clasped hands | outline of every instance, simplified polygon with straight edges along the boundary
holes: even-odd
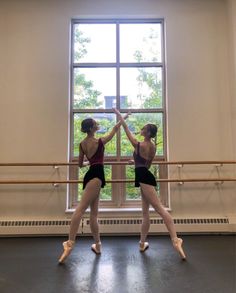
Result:
[[[120,120],[126,120],[124,119],[129,118],[127,117],[132,114],[131,113],[130,111],[128,112],[123,116],[121,114],[119,110],[115,108],[112,108],[113,110],[117,115]]]

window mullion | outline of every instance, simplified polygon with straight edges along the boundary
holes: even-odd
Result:
[[[110,113],[114,114],[109,101],[116,101],[116,107],[123,114],[131,110],[134,122],[130,118],[130,124],[133,131],[141,125],[141,121],[145,121],[149,119],[157,121],[155,123],[162,125],[163,148],[159,147],[160,153],[155,159],[162,160],[167,160],[167,132],[166,125],[167,121],[166,104],[166,85],[164,24],[164,20],[150,19],[129,19],[115,19],[105,20],[91,19],[83,20],[73,19],[71,23],[71,59],[70,82],[70,160],[76,159],[78,154],[77,148],[78,142],[81,138],[78,127],[80,122],[83,117],[92,116],[105,118],[111,116],[113,117],[104,122],[105,130],[108,130],[109,120],[113,125],[115,116],[106,114]],[[75,25],[84,24],[100,24],[107,23],[115,24],[116,42],[115,50],[116,52],[116,59],[103,59],[98,63],[101,60],[96,58],[90,58],[92,55],[87,58],[77,58],[77,46],[82,44],[75,39],[77,36],[77,29],[82,30],[80,25],[79,29]],[[120,43],[121,38],[125,42],[124,35],[120,36],[120,32],[124,29],[123,24],[129,24],[133,25],[138,24],[157,23],[161,26],[157,31],[159,34],[159,47],[154,47],[162,54],[156,55],[152,55],[149,59],[142,53],[145,49],[133,47],[132,53],[139,49],[144,58],[139,59],[133,58],[125,58],[127,49],[122,54],[123,44]],[[99,102],[95,102],[86,106],[79,106],[85,104],[77,102],[83,97],[77,90],[77,85],[82,86],[77,80],[77,72],[86,72],[87,67],[91,71],[111,71],[115,80],[116,89],[108,92],[104,97],[105,109],[100,108]],[[131,195],[127,201],[126,193],[127,191],[125,183],[116,183],[111,185],[111,200],[101,200],[100,206],[103,207],[133,207],[140,206],[141,202]],[[116,154],[114,151],[115,141],[111,149],[107,148],[107,153],[112,156],[106,157],[106,160],[119,161],[125,161],[130,158],[131,150],[127,141],[120,141],[124,139],[123,132],[119,129],[116,135]],[[136,92],[140,85],[136,83],[129,85],[129,80],[133,76],[128,74],[127,79],[125,73],[129,71],[138,73],[133,78],[143,77],[142,86],[149,86],[149,92],[140,92],[140,97],[146,99],[144,104],[132,102],[139,96],[135,96]],[[111,173],[112,179],[126,178],[126,165],[111,165]],[[71,196],[68,199],[69,205],[75,205],[75,201],[78,197],[78,189],[74,184],[69,188]],[[160,192],[164,205],[168,205],[168,184],[160,184]],[[168,174],[168,168],[160,166],[159,173],[160,178],[165,178]],[[69,178],[77,179],[79,170],[69,169]],[[155,73],[157,90],[151,85],[149,85],[149,76],[154,79]],[[135,176],[130,170],[127,176],[131,178]],[[154,100],[150,93],[152,93],[157,96],[157,100]],[[110,191],[104,190],[106,199]],[[85,98],[89,98],[91,94],[86,92]],[[128,188],[129,193],[133,194],[133,189]],[[136,105],[135,108],[130,109],[131,105]],[[148,108],[159,105],[159,108]],[[94,90],[100,90],[98,85]],[[123,103],[124,96],[126,96],[126,101]],[[111,42],[108,37],[106,42]],[[141,110],[141,105],[146,108]],[[139,188],[134,191],[139,193]],[[127,61],[121,63],[120,60]],[[125,87],[126,83],[130,87]],[[107,94],[109,99],[105,97]],[[147,78],[144,78],[144,73]]]

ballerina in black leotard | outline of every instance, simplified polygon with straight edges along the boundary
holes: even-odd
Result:
[[[133,136],[123,118],[118,110],[114,109],[115,112],[120,120],[128,138],[135,150],[133,155],[134,159],[135,167],[135,186],[141,188],[142,202],[143,221],[142,222],[140,244],[140,251],[142,252],[146,250],[149,246],[149,244],[146,240],[150,225],[149,212],[149,205],[151,204],[157,213],[162,217],[165,224],[170,234],[171,239],[174,247],[178,252],[182,259],[186,259],[186,257],[182,247],[183,240],[177,236],[173,220],[171,216],[168,212],[162,205],[158,197],[155,189],[156,183],[155,178],[152,173],[148,170],[155,156],[156,150],[156,145],[150,140],[155,137],[157,133],[157,126],[153,124],[147,124],[141,129],[140,133],[144,138],[143,142],[138,142],[134,136]]]
[[[79,144],[79,166],[80,168],[88,164],[83,164],[84,156],[86,156],[90,165],[89,171],[85,174],[83,182],[83,194],[79,204],[72,216],[69,234],[69,239],[63,243],[64,250],[58,262],[62,264],[71,252],[75,243],[76,236],[80,223],[82,217],[89,205],[90,207],[90,226],[95,242],[91,248],[95,253],[100,254],[101,252],[101,244],[98,224],[97,220],[100,189],[104,187],[105,181],[103,161],[104,155],[104,145],[111,140],[117,131],[121,124],[121,122],[117,123],[109,134],[99,139],[95,138],[95,134],[99,127],[98,123],[94,120],[90,118],[84,119],[81,124],[81,131],[87,134],[86,138]],[[128,117],[129,113],[123,117],[124,119]]]

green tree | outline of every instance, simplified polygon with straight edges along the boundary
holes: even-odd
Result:
[[[102,93],[95,89],[92,81],[87,79],[85,74],[81,73],[79,69],[75,69],[74,74],[74,90],[73,109],[88,109],[101,107],[102,103],[98,101],[98,97]],[[75,62],[79,62],[87,53],[86,45],[92,41],[90,39],[84,36],[82,30],[81,32],[77,26],[74,33],[74,56]],[[79,143],[84,139],[85,135],[80,131],[81,125],[82,120],[89,117],[96,119],[93,114],[88,116],[87,114],[81,113],[74,115],[74,156],[78,156],[79,152]],[[102,191],[101,196],[102,199],[110,199],[111,193],[111,187],[109,183]],[[108,119],[99,119],[100,125],[102,129],[109,129],[110,125],[115,124]],[[107,179],[111,178],[111,167],[105,165],[105,175]],[[89,167],[86,167],[79,170],[79,179],[83,178]],[[115,150],[114,141],[109,143],[108,148],[108,152],[112,153]],[[83,185],[79,184],[78,193],[78,199],[79,201],[82,193],[82,186]],[[102,134],[100,132],[100,137]]]
[[[157,74],[144,68],[138,68],[139,73],[137,77],[138,84],[141,89],[145,83],[150,90],[150,93],[147,97],[143,94],[137,95],[139,100],[142,108],[146,109],[149,108],[157,108],[162,106],[162,85],[161,81],[157,79]],[[157,124],[159,127],[158,133],[155,142],[157,146],[157,154],[163,155],[163,130],[162,125],[161,116],[156,113],[150,114],[143,113],[137,115],[137,119],[131,117],[129,120],[128,125],[131,130],[138,132],[145,124],[149,122]],[[158,47],[153,44],[158,37],[157,32],[152,29],[147,37],[144,37],[144,41],[147,45],[150,43],[149,47],[152,54],[154,56],[151,61],[156,63],[158,53],[156,49]],[[126,193],[128,199],[140,199],[141,195],[137,193],[137,189],[134,188],[132,184],[126,184]],[[122,151],[127,155],[131,155],[133,149],[125,137],[124,131],[122,134]],[[142,62],[146,62],[143,51],[138,50],[134,52],[134,57],[138,63]],[[159,169],[157,165],[153,165],[150,169],[156,177],[159,177]],[[133,171],[130,167],[126,167],[126,178],[133,178]],[[140,135],[137,135],[137,139],[140,140],[141,139]],[[161,189],[158,183],[157,190]]]
[[[76,108],[82,109],[91,108],[95,108],[101,106],[101,102],[98,102],[97,97],[102,93],[93,88],[94,86],[92,81],[91,80],[87,80],[85,74],[80,73],[80,69],[75,69],[74,74],[74,100],[73,107]],[[75,48],[74,53],[74,57],[77,62],[84,57],[87,53],[86,44],[90,43],[92,41],[88,38],[83,36],[83,32],[78,29],[80,28],[76,27],[75,29],[74,36],[74,46]]]
[[[87,54],[86,44],[90,43],[91,40],[90,39],[83,36],[83,32],[79,30],[77,26],[75,27],[74,36],[74,43],[76,48],[78,44],[78,48],[75,50],[74,51],[74,58],[76,62],[77,62]]]
[[[92,81],[86,79],[86,75],[82,73],[79,69],[75,69],[74,76],[74,100],[73,105],[74,109],[92,109],[101,107],[102,103],[98,101],[98,97],[102,93],[95,89]],[[158,80],[156,73],[144,68],[138,68],[138,73],[137,80],[140,88],[145,84],[150,90],[150,94],[146,96],[142,95],[137,96],[141,103],[141,108],[154,108],[161,107],[162,103],[162,85],[160,80]],[[101,114],[103,113],[92,114],[76,113],[74,116],[74,156],[78,156],[79,150],[79,142],[86,136],[80,131],[81,121],[84,119],[89,117],[93,118],[99,122],[101,130],[97,137],[102,136],[114,126],[115,122],[115,115],[111,114]],[[136,132],[140,130],[146,123],[151,122],[162,126],[161,116],[156,113],[140,113],[131,115],[127,122],[131,131]],[[76,27],[74,40],[75,46],[74,58],[77,63],[87,54],[86,46],[91,40],[85,37],[78,27]],[[155,44],[157,37],[155,30],[151,30],[148,36],[144,38],[145,43],[150,43],[150,49],[153,56],[152,62],[157,62],[155,48],[156,48]],[[122,130],[121,135],[121,155],[132,156],[133,148]],[[128,199],[140,199],[140,195],[137,188],[136,190],[132,184],[126,184],[126,193]],[[114,137],[112,141],[106,145],[106,156],[112,155],[116,155],[116,137]],[[157,142],[157,154],[163,154],[163,139],[162,127],[159,128]],[[111,185],[108,183],[102,191],[101,196],[102,199],[111,199]],[[145,62],[144,52],[140,51],[137,51],[133,53],[138,63],[139,62]],[[128,166],[126,169],[126,178],[130,179],[134,178],[134,172],[133,167]],[[111,179],[111,166],[105,166],[106,179]],[[80,180],[82,178],[87,170],[87,168],[82,168],[79,173]],[[128,108],[131,106],[125,99],[123,102],[122,108]],[[158,177],[158,170],[157,166],[151,166],[152,170]],[[81,194],[82,189],[82,185],[79,185],[79,194]],[[142,139],[138,134],[136,139]]]
[[[74,81],[74,108],[83,109],[95,108],[100,106],[103,104],[100,102],[98,102],[97,97],[102,93],[93,88],[93,86],[94,86],[92,81],[90,81],[86,80],[86,78],[85,74],[79,73],[79,69],[75,74]]]

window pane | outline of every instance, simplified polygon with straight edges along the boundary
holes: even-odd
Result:
[[[156,124],[158,126],[158,130],[157,137],[155,142],[157,145],[157,151],[156,155],[163,155],[164,151],[163,147],[163,114],[161,113],[136,113],[131,115],[130,115],[128,119],[126,121],[128,126],[131,131],[132,132],[136,134],[136,138],[140,141],[142,141],[143,137],[139,134],[140,130],[145,124],[150,123]],[[121,142],[122,140],[121,149],[121,155],[124,156],[130,156],[132,155],[134,150],[133,147],[127,138],[127,137],[123,129],[121,131]]]
[[[82,168],[81,169],[80,167],[78,172],[79,178],[77,179],[82,180],[83,180],[84,177],[86,172],[88,171],[89,167],[87,166]],[[80,201],[82,196],[83,190],[83,183],[79,183],[78,186],[78,201]]]
[[[100,199],[103,200],[111,200],[112,198],[112,194],[111,183],[106,183],[106,185],[101,190],[100,195]],[[104,166],[104,168],[105,176],[106,180],[111,180],[112,178],[112,173],[111,166]]]
[[[161,49],[161,24],[159,23],[153,24],[148,23],[144,24],[120,24],[120,62],[161,62],[161,58],[162,54]]]
[[[162,20],[137,20],[122,20],[116,19],[107,21],[106,19],[97,20],[93,19],[83,20],[72,20],[71,65],[70,70],[71,74],[70,121],[71,144],[70,149],[70,159],[75,162],[79,154],[79,143],[87,136],[80,131],[82,120],[89,117],[95,119],[100,125],[100,130],[95,134],[97,138],[108,134],[118,119],[111,109],[116,106],[123,113],[129,110],[133,113],[126,121],[130,129],[139,141],[144,141],[140,134],[140,130],[146,123],[155,123],[159,128],[155,142],[157,146],[156,156],[160,159],[165,159],[166,149],[166,133],[165,117],[166,113],[165,105],[165,73],[163,37],[163,25]],[[125,206],[140,206],[140,188],[135,188],[134,183],[128,184],[121,184],[119,190],[116,184],[107,183],[101,191],[101,206],[114,205],[118,207],[121,202]],[[116,136],[105,146],[105,157],[117,160],[131,158],[134,150],[121,127]],[[106,179],[125,178],[134,180],[134,165],[104,165]],[[82,184],[72,184],[70,195],[76,204],[82,194]],[[71,179],[83,179],[84,175],[88,168],[81,168],[76,167],[74,172],[70,170],[69,175]],[[165,198],[164,203],[168,206],[168,187],[166,183],[161,183],[157,188]],[[153,170],[157,177],[166,178],[168,174],[161,164],[160,171]],[[154,164],[150,169],[157,168]],[[124,196],[127,201],[124,203]]]
[[[86,136],[86,134],[81,132],[81,122],[86,118],[92,118],[98,122],[100,126],[100,128],[96,133],[98,138],[99,137],[106,135],[112,128],[115,124],[116,122],[115,118],[116,120],[115,114],[109,113],[78,113],[74,114],[74,157],[78,156],[79,152],[79,144]],[[116,136],[114,136],[112,140],[108,143],[106,144],[105,151],[105,156],[112,156],[116,155]]]
[[[162,68],[121,68],[120,73],[120,92],[123,97],[123,103],[121,103],[121,108],[133,108],[137,109],[158,108],[162,107]]]
[[[126,186],[126,199],[129,200],[140,200],[141,198],[141,193],[140,188],[135,187],[134,184],[135,183],[127,183]],[[127,166],[126,169],[126,178],[129,179],[133,179],[133,181],[135,177],[134,166]],[[157,180],[159,177],[159,169],[158,165],[152,165],[149,170],[155,177]],[[157,183],[157,187],[156,188],[158,196],[160,193],[160,184]]]
[[[111,184],[109,183],[105,183],[107,184],[103,187],[105,188],[101,188],[100,195],[100,199],[103,200],[111,200],[111,193],[112,195],[111,188]],[[111,167],[109,166],[104,166],[105,177],[107,181],[111,179]],[[79,180],[83,180],[84,177],[86,172],[87,172],[89,168],[88,166],[79,169]],[[82,183],[78,185],[78,202],[79,200],[80,202],[83,191],[83,185]]]
[[[74,26],[74,62],[82,62],[86,63],[101,62],[115,62],[116,58],[116,28],[115,24],[78,24]]]
[[[115,68],[75,68],[74,71],[74,94],[73,107],[79,109],[94,109],[103,108],[108,109],[116,106],[116,72]]]
[[[141,198],[141,193],[140,188],[136,188],[134,185],[134,183],[126,183],[126,188],[125,192],[126,196],[126,199],[131,200],[140,200]],[[134,166],[126,166],[126,179],[133,179],[134,181],[135,175],[134,170]]]

